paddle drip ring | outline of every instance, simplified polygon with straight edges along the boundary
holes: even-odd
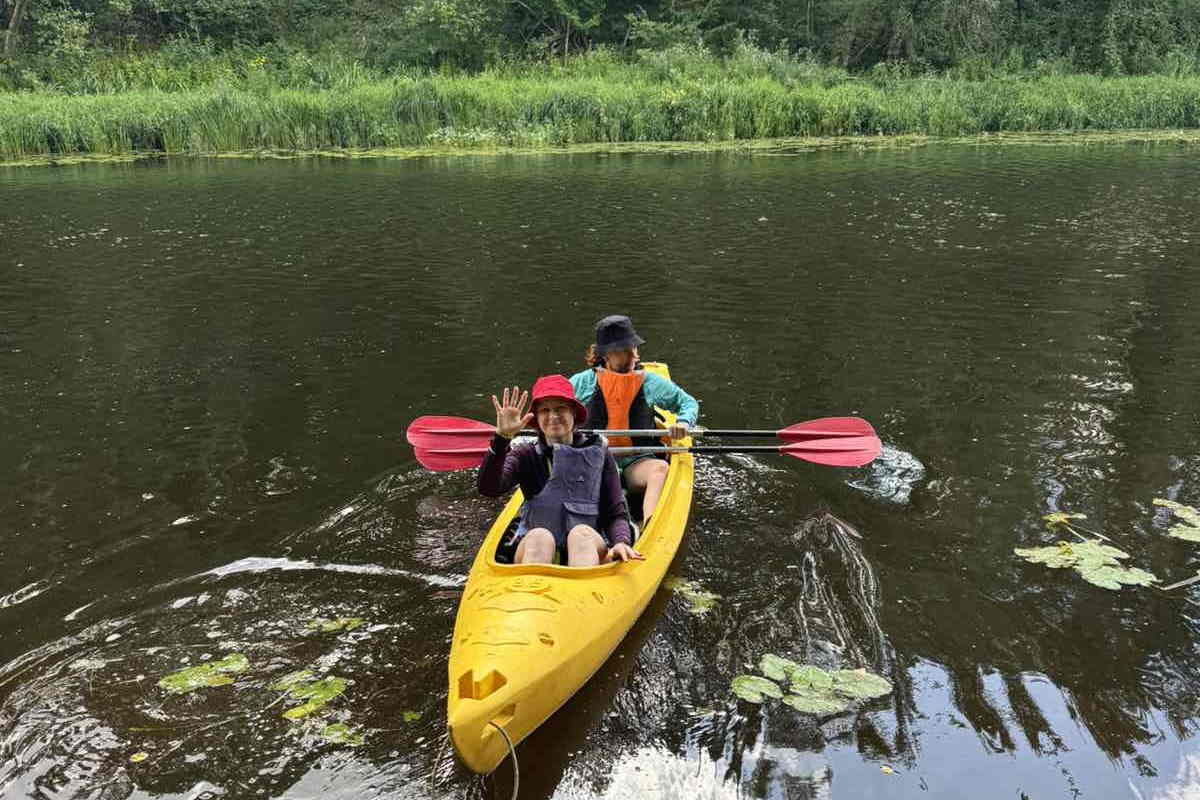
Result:
[[[514,770],[514,784],[512,796],[512,800],[517,800],[519,788],[519,769],[514,747],[508,735],[501,726],[493,721],[488,723],[497,729],[503,737],[508,747]]]

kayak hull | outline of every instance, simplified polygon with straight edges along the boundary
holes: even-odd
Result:
[[[689,453],[675,453],[671,459],[666,484],[653,518],[635,544],[646,560],[579,568],[553,565],[506,565],[494,561],[497,545],[524,502],[518,489],[490,529],[471,568],[457,615],[449,659],[448,725],[451,740],[462,761],[476,773],[489,774],[508,754],[507,736],[514,746],[535,730],[585,684],[611,654],[641,614],[659,586],[681,542],[689,515],[694,481],[694,460]],[[646,364],[646,368],[668,377],[666,365]]]

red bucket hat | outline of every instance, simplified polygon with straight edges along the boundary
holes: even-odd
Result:
[[[581,425],[587,420],[587,409],[576,399],[571,382],[562,375],[556,374],[539,377],[536,381],[531,392],[531,410],[540,399],[551,398],[557,398],[569,402],[573,408],[576,427]],[[534,426],[539,428],[535,414]]]

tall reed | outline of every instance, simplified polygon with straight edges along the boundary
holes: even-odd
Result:
[[[1200,127],[1200,78],[1161,76],[1126,78],[1055,76],[968,81],[934,77],[872,81],[797,62],[748,63],[648,58],[633,63],[587,58],[566,66],[508,65],[476,75],[385,76],[343,71],[335,86],[296,86],[224,76],[206,84],[174,91],[144,87],[105,93],[70,94],[51,91],[0,94],[0,159],[75,153],[120,154],[141,150],[187,153],[245,150],[448,146],[549,145],[595,142],[701,141],[808,136],[915,134],[952,136],[1004,131],[1070,131]]]

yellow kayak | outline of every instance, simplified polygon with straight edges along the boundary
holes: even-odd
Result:
[[[680,544],[688,518],[693,490],[694,462],[691,453],[672,453],[666,484],[653,517],[634,545],[646,560],[576,568],[553,565],[508,565],[495,561],[496,548],[524,502],[518,489],[489,531],[470,570],[456,620],[449,661],[448,726],[454,748],[468,767],[480,774],[492,772],[509,752],[501,727],[514,746],[528,736],[586,683],[615,649],[654,595]],[[670,378],[666,364],[646,363],[645,370]],[[676,444],[691,445],[690,439]]]

